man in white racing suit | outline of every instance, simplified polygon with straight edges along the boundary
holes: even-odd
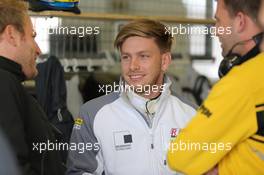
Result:
[[[99,175],[103,174],[108,175],[172,175],[177,173],[170,170],[167,164],[166,156],[170,141],[176,137],[181,128],[185,127],[187,123],[195,113],[194,108],[190,106],[171,93],[171,82],[169,78],[165,73],[171,61],[171,54],[170,52],[172,41],[170,34],[166,32],[164,25],[158,22],[150,20],[136,20],[122,27],[116,39],[115,44],[116,48],[120,51],[122,76],[119,84],[112,93],[92,100],[86,103],[81,107],[80,116],[76,119],[72,135],[70,144],[76,146],[76,150],[70,149],[67,167],[67,175],[83,175],[94,174]]]

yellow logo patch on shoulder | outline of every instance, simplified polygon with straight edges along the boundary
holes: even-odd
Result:
[[[83,119],[79,117],[78,116],[75,120],[74,125],[75,130],[76,129],[80,129],[82,124],[84,123]]]
[[[83,119],[79,117],[78,116],[75,120],[75,124],[80,125],[84,124],[83,123]]]

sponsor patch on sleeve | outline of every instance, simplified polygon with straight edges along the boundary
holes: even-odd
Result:
[[[198,108],[198,112],[199,112],[209,118],[212,114],[212,112],[203,104]]]
[[[78,117],[75,119],[74,125],[74,129],[80,129],[84,122],[82,118]]]

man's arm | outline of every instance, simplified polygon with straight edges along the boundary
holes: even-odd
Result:
[[[36,174],[31,168],[29,160],[29,153],[28,146],[26,142],[25,128],[22,114],[23,112],[23,105],[24,105],[21,94],[20,95],[21,89],[17,85],[15,81],[8,77],[10,76],[2,73],[0,76],[1,81],[0,96],[0,126],[3,131],[7,137],[8,140],[18,160],[19,165],[21,170],[22,170],[23,174],[31,175]]]
[[[17,165],[17,161],[16,161],[12,151],[9,144],[4,136],[0,130],[0,146],[1,150],[0,163],[0,174],[4,174],[2,175],[8,174],[17,175],[21,175],[21,173],[20,173]]]
[[[83,106],[81,109],[80,116],[75,121],[75,122],[72,133],[70,144],[71,148],[70,147],[69,154],[67,164],[67,175],[82,175],[87,172],[87,175],[91,174],[100,175],[103,173],[103,161],[100,149],[100,146],[96,137],[95,136],[93,128],[93,122],[94,118],[88,115],[90,114],[84,111],[88,111]],[[80,149],[82,145],[84,145],[84,149]],[[75,145],[77,149],[74,149],[73,145]]]
[[[254,103],[248,92],[249,90],[245,83],[236,81],[232,78],[226,78],[225,80],[218,83],[212,90],[208,98],[199,109],[197,114],[190,122],[185,129],[184,128],[173,143],[172,141],[168,154],[168,161],[171,168],[178,171],[188,174],[201,174],[206,172],[213,167],[230,151],[232,147],[243,141],[251,135],[256,132],[257,128],[255,121],[255,114]]]

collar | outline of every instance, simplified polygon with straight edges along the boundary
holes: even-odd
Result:
[[[161,94],[157,97],[153,99],[148,99],[141,96],[132,91],[128,91],[126,92],[124,91],[120,92],[121,96],[122,96],[138,111],[142,114],[150,114],[154,115],[157,111],[158,110],[160,105],[171,93],[170,89],[171,83],[171,81],[167,75],[165,75],[164,78],[163,90]],[[121,84],[123,84],[125,83],[122,79],[121,81],[123,81]]]
[[[24,81],[26,77],[25,76],[23,72],[22,71],[22,67],[17,63],[5,57],[1,56],[0,57],[0,69],[6,70],[7,71],[11,73],[16,76],[16,77],[20,82]]]
[[[239,65],[245,62],[251,58],[253,58],[259,54],[260,52],[260,45],[258,44],[256,44],[250,51],[243,56],[242,56],[240,60]]]

